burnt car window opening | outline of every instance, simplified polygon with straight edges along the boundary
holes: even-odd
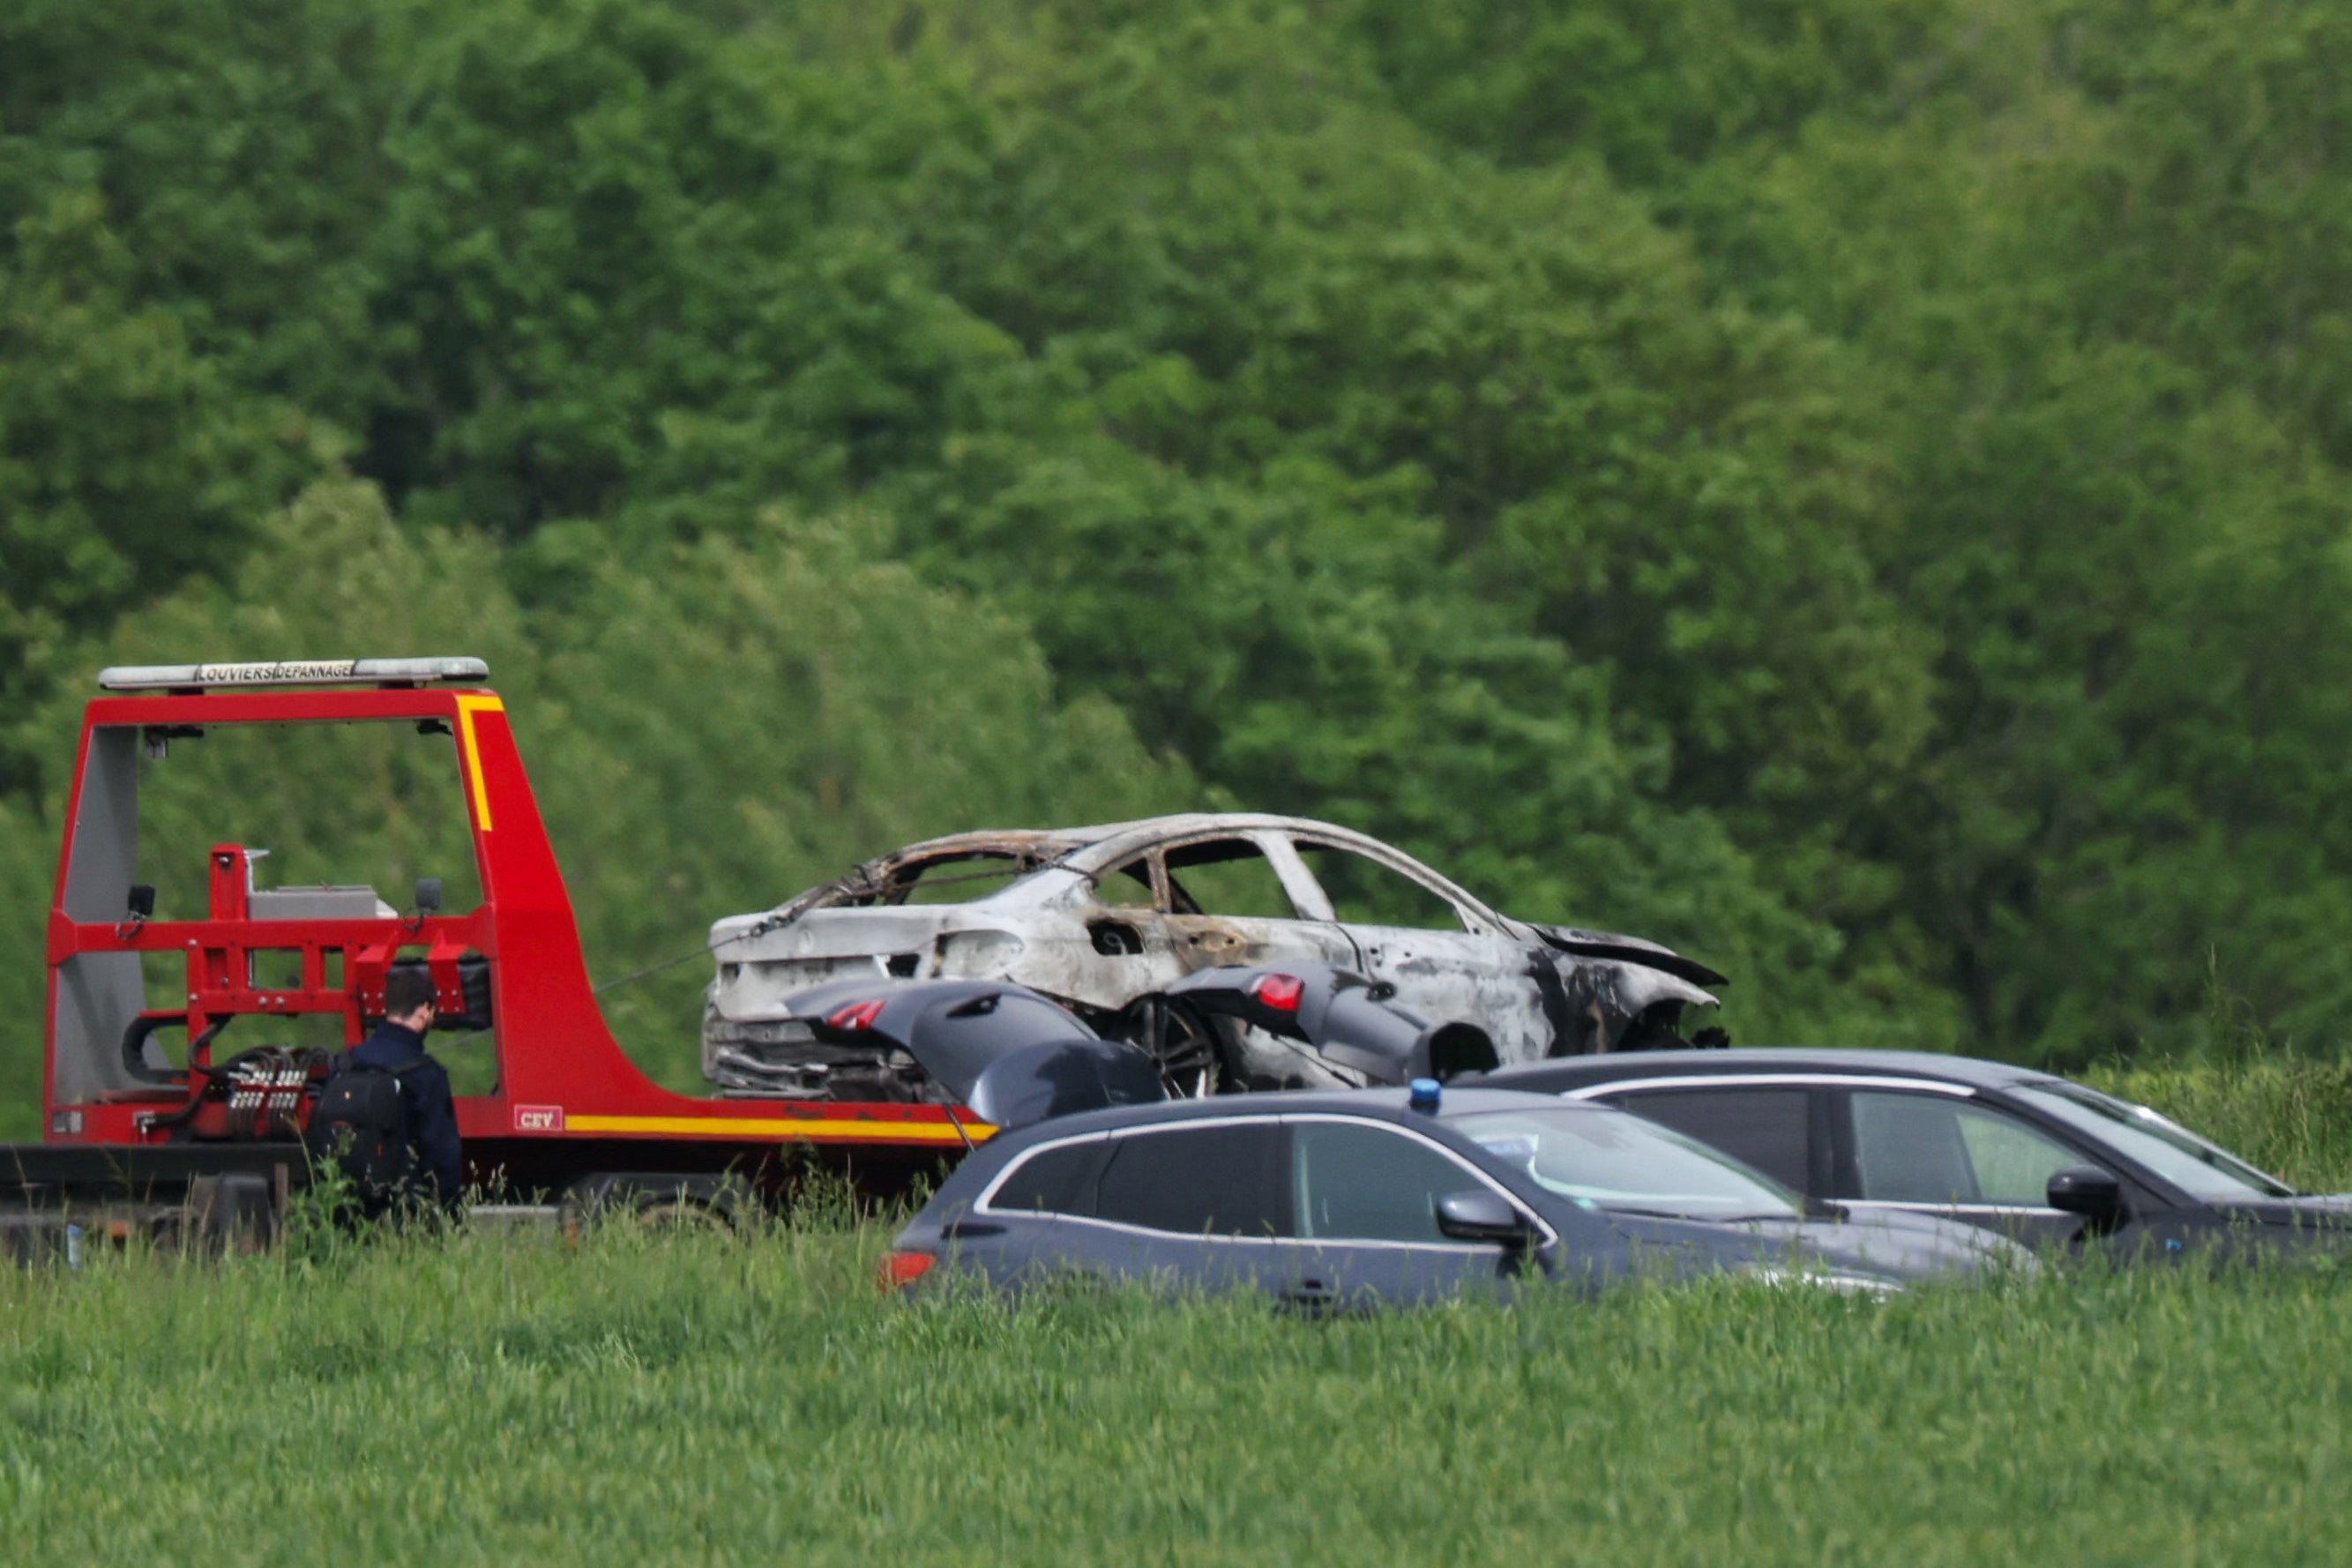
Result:
[[[2036,1084],[2013,1090],[2039,1109],[2136,1160],[2200,1200],[2213,1202],[2294,1195],[2292,1187],[2146,1108],[2124,1102],[2077,1085]]]
[[[2081,1155],[2009,1116],[1938,1096],[1860,1090],[1851,1097],[1855,1163],[1861,1199],[1881,1202],[2033,1206],[2044,1205],[2048,1178],[2059,1170],[2086,1163]]]
[[[917,906],[963,903],[985,898],[1025,876],[1031,868],[1026,860],[1008,855],[962,854],[914,863],[900,869],[893,878],[893,895],[886,901]]]
[[[1045,1149],[1024,1160],[1004,1178],[986,1202],[991,1210],[1040,1212],[1085,1216],[1094,1215],[1096,1176],[1111,1150],[1107,1141],[1097,1139]]]
[[[1809,1179],[1811,1091],[1799,1088],[1640,1091],[1614,1100],[1625,1110],[1731,1155],[1792,1190],[1804,1191]]]
[[[1278,1168],[1282,1128],[1271,1120],[1263,1122],[1146,1130],[1118,1135],[1097,1186],[1096,1217],[1179,1235],[1264,1237],[1282,1236],[1287,1228]]]
[[[1138,858],[1099,875],[1095,883],[1095,897],[1097,902],[1109,907],[1148,909],[1154,907],[1156,901],[1149,858]]]
[[[1401,871],[1355,851],[1335,846],[1299,842],[1296,848],[1332,903],[1337,920],[1345,923],[1461,931],[1468,929],[1453,900]]]
[[[1246,839],[1228,838],[1176,847],[1165,854],[1175,911],[1216,916],[1290,920],[1297,916],[1275,868],[1255,844]]]
[[[1801,1217],[1801,1205],[1793,1192],[1677,1132],[1623,1115],[1563,1107],[1554,1110],[1482,1112],[1448,1119],[1448,1126],[1479,1142],[1489,1153],[1522,1170],[1547,1189],[1588,1207],[1714,1220]]]
[[[1292,1166],[1299,1237],[1309,1239],[1369,1240],[1452,1245],[1435,1225],[1437,1199],[1481,1185],[1477,1178],[1459,1163],[1412,1137],[1380,1126],[1342,1121],[1303,1121],[1292,1123]]]

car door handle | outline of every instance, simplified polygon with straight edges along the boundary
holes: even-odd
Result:
[[[1337,1299],[1337,1293],[1329,1283],[1319,1279],[1307,1279],[1291,1281],[1277,1293],[1278,1298],[1285,1305],[1309,1310],[1318,1310],[1331,1305]]]

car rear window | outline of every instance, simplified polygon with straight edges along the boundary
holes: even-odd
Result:
[[[966,854],[911,864],[899,869],[893,879],[894,895],[887,902],[914,905],[961,904],[980,900],[1003,889],[1029,874],[1031,867],[1026,860],[1008,855]]]
[[[1098,1139],[1045,1149],[1022,1161],[994,1191],[987,1206],[999,1211],[1042,1212],[1083,1215],[1093,1214],[1095,1176],[1108,1152],[1108,1143]]]
[[[1286,1234],[1287,1218],[1279,1162],[1282,1131],[1278,1123],[1267,1122],[1139,1130],[1114,1137],[1109,1159],[1097,1184],[1096,1217],[1176,1234],[1267,1237]]]

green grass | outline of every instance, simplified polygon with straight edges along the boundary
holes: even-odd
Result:
[[[1757,1287],[1626,1292],[1595,1305],[1550,1300],[1325,1323],[1292,1321],[1252,1304],[1076,1295],[1011,1310],[983,1300],[885,1304],[869,1283],[880,1232],[779,1232],[754,1239],[601,1237],[572,1250],[551,1239],[486,1235],[385,1246],[320,1263],[279,1257],[194,1267],[132,1258],[64,1274],[0,1276],[0,1521],[16,1560],[226,1563],[1113,1562],[1869,1563],[2340,1562],[2352,1414],[2352,1275],[2324,1271],[2216,1279],[2153,1272],[1864,1302]]]
[[[1244,1301],[1163,1302],[1081,1291],[1011,1309],[984,1300],[887,1303],[871,1283],[886,1228],[823,1220],[735,1237],[467,1234],[198,1264],[100,1257],[80,1271],[0,1271],[0,1533],[10,1561],[463,1564],[1160,1563],[1837,1564],[2341,1563],[2352,1466],[2352,1269],[2074,1275],[1982,1290],[1926,1289],[1882,1304],[1755,1286],[1624,1291],[1593,1304],[1555,1299],[1313,1323]],[[2343,1123],[2296,1110],[2327,1084],[2283,1067],[2284,1080],[2137,1076],[2116,1088],[2246,1120],[2229,1138],[2304,1181],[2342,1180]]]

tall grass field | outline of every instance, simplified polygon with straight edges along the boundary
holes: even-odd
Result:
[[[1721,1284],[1310,1322],[1241,1300],[1172,1303],[1077,1290],[1011,1307],[982,1299],[886,1302],[872,1283],[887,1222],[812,1215],[747,1237],[472,1232],[202,1263],[101,1257],[79,1271],[0,1272],[0,1560],[32,1563],[2340,1563],[2352,1559],[2352,1266],[2231,1274],[2080,1271],[1985,1289],[1927,1289],[1881,1303],[1800,1289]],[[2306,1186],[2352,1188],[2352,1080],[2336,1068],[2264,1062],[2107,1077]]]

